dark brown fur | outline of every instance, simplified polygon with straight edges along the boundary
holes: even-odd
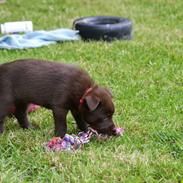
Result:
[[[8,113],[9,108],[14,105],[16,109],[15,115],[21,127],[25,128],[29,128],[29,123],[26,112],[28,103],[34,103],[52,110],[55,124],[55,135],[62,137],[64,136],[67,130],[66,117],[69,110],[70,110],[80,130],[86,131],[88,124],[95,129],[102,133],[105,133],[110,135],[114,133],[114,124],[112,120],[112,116],[114,112],[114,107],[110,93],[107,89],[96,86],[88,74],[81,69],[73,65],[68,64],[64,64],[46,61],[29,59],[19,60],[1,65],[0,68],[0,133],[3,133],[4,119]],[[82,98],[84,102],[80,105],[80,99]],[[92,89],[86,93],[86,92],[88,88]]]

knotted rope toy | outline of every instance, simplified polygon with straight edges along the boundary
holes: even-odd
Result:
[[[89,127],[87,132],[79,132],[78,135],[76,135],[72,134],[72,135],[67,134],[63,137],[65,138],[55,137],[54,137],[49,141],[44,146],[47,151],[74,151],[81,148],[83,145],[89,143],[91,138],[94,136],[97,137],[98,140],[105,140],[109,137],[108,136],[100,134],[95,130]],[[116,128],[116,135],[120,136],[124,133],[124,129],[122,128]]]

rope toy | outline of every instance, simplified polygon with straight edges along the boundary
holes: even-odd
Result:
[[[83,145],[89,143],[91,138],[94,136],[97,137],[98,140],[105,140],[109,137],[107,135],[97,134],[99,133],[95,130],[89,127],[87,132],[79,132],[78,135],[76,135],[72,134],[72,135],[67,134],[63,137],[65,138],[55,137],[54,137],[49,141],[45,144],[45,147],[46,151],[57,151],[55,152],[62,151],[74,151],[81,148]],[[124,133],[124,129],[122,128],[116,128],[116,133],[119,137],[120,136]]]

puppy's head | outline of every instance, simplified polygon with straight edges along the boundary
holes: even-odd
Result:
[[[83,96],[82,100],[82,104],[80,104],[80,109],[83,120],[89,124],[92,128],[96,130],[100,133],[110,135],[116,135],[115,127],[112,117],[114,113],[115,109],[114,110],[114,105],[112,101],[112,96],[109,90],[106,89],[101,87],[96,86],[92,88]]]

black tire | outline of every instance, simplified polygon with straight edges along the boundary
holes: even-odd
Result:
[[[122,39],[124,40],[131,39],[132,37],[132,22],[128,19],[119,17],[109,16],[95,16],[93,17],[86,17],[80,18],[75,20],[73,24],[73,28],[80,31],[79,32],[80,36],[85,40],[100,40],[109,41]]]

